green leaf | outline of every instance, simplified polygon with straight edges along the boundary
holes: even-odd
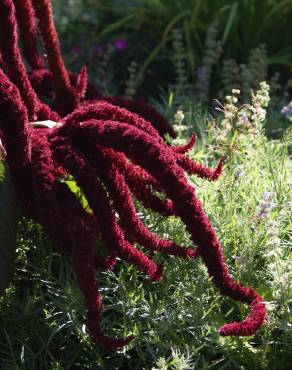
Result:
[[[83,194],[81,189],[78,186],[74,179],[70,180],[68,180],[64,181],[72,192],[74,193],[80,202],[83,207],[87,212],[92,213],[92,211],[90,208],[87,200]]]
[[[229,17],[224,31],[223,38],[223,43],[224,45],[227,39],[231,29],[236,17],[238,10],[238,2],[235,2],[231,7],[231,9]]]
[[[134,18],[134,15],[130,15],[120,19],[120,20],[110,24],[105,28],[102,31],[99,36],[101,37],[105,37],[106,35],[115,31],[121,28],[131,20]]]
[[[2,294],[8,286],[13,274],[15,260],[17,227],[18,215],[18,210],[15,199],[11,184],[8,168],[6,164],[0,161],[0,294]]]

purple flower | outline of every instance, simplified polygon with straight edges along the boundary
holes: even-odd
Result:
[[[127,40],[120,38],[113,40],[113,44],[117,51],[122,52],[123,52],[128,48],[128,44]]]
[[[265,191],[262,196],[262,198],[259,205],[257,215],[258,220],[260,221],[268,218],[272,209],[276,207],[276,203],[273,201],[275,198],[275,193],[271,192]]]
[[[81,48],[77,46],[75,46],[71,48],[71,53],[77,56],[78,55],[81,53]]]
[[[244,171],[240,168],[238,168],[234,174],[234,179],[237,180],[244,175]]]
[[[285,117],[286,118],[292,120],[292,100],[290,103],[282,108],[281,112]]]

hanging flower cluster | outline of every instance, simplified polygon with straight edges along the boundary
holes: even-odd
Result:
[[[60,250],[72,257],[76,278],[85,300],[88,313],[87,325],[93,340],[108,350],[126,345],[133,338],[117,339],[106,337],[101,327],[103,304],[96,277],[96,269],[113,268],[117,258],[132,264],[156,282],[161,278],[163,266],[156,263],[137,247],[142,245],[151,252],[158,252],[191,259],[201,256],[215,284],[221,293],[232,299],[249,305],[251,312],[243,321],[226,324],[218,331],[223,335],[247,336],[256,333],[266,319],[266,310],[262,297],[252,289],[236,283],[230,274],[224,260],[223,252],[212,226],[204,212],[194,189],[188,182],[185,173],[194,174],[211,181],[217,179],[221,172],[223,164],[222,159],[215,170],[206,168],[188,158],[185,153],[194,145],[194,137],[186,146],[174,147],[166,144],[161,135],[174,133],[162,117],[146,104],[132,100],[105,97],[92,86],[87,84],[87,75],[84,67],[78,75],[67,71],[61,55],[59,43],[53,20],[50,0],[1,0],[0,5],[0,113],[0,128],[16,196],[26,215],[43,226],[46,233]],[[165,216],[174,215],[181,218],[197,249],[180,246],[171,241],[162,239],[148,229],[140,220],[134,205],[133,196],[140,200],[145,207]],[[69,174],[73,177],[86,197],[92,212],[87,212],[62,180]],[[48,69],[37,48],[37,28],[41,34],[48,61]],[[106,252],[103,258],[96,252],[96,235],[99,234]],[[31,69],[27,72],[18,47],[18,32],[21,38],[23,54]],[[49,97],[52,103],[48,106],[40,99],[44,96]],[[54,121],[60,124],[52,125],[41,121]]]

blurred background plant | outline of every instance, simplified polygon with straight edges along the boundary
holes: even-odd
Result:
[[[284,86],[291,73],[292,59],[292,47],[290,38],[292,33],[292,5],[290,0],[269,0],[260,2],[255,0],[238,1],[230,0],[215,1],[187,0],[109,0],[105,2],[97,0],[70,0],[66,7],[62,7],[62,1],[54,0],[57,16],[58,25],[68,50],[75,45],[82,45],[82,52],[87,54],[85,59],[90,64],[97,65],[98,61],[94,52],[96,45],[105,45],[122,39],[128,45],[127,49],[117,50],[112,59],[116,80],[127,81],[127,67],[133,59],[138,63],[138,81],[143,84],[143,94],[158,94],[157,86],[161,85],[164,89],[170,83],[176,84],[182,76],[185,84],[190,83],[198,93],[197,99],[206,102],[206,99],[221,96],[220,91],[226,94],[233,88],[240,88],[247,97],[251,88],[255,89],[259,82],[267,79],[272,80]],[[176,68],[180,64],[180,72],[173,76],[173,64]],[[279,73],[275,81],[275,72]],[[179,63],[183,57],[184,63]]]

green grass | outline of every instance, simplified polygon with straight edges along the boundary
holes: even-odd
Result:
[[[217,231],[231,272],[237,280],[256,289],[268,303],[268,322],[255,337],[243,338],[223,338],[218,335],[217,329],[226,322],[243,318],[247,312],[246,307],[219,295],[209,278],[201,261],[186,261],[171,257],[155,256],[156,261],[165,260],[165,272],[161,283],[152,283],[132,266],[122,263],[111,272],[103,272],[98,275],[105,301],[104,328],[110,335],[123,336],[133,334],[137,337],[129,346],[117,352],[105,352],[92,343],[85,326],[85,312],[82,297],[74,281],[70,259],[60,255],[46,238],[40,227],[23,218],[19,228],[16,270],[12,284],[0,301],[0,368],[4,370],[27,369],[31,370],[84,369],[233,369],[288,369],[292,361],[292,324],[291,320],[292,298],[291,273],[291,220],[289,216],[289,173],[292,163],[287,154],[287,139],[269,141],[263,134],[255,141],[227,162],[223,176],[214,184],[190,177],[206,211]],[[202,132],[196,148],[191,155],[208,165],[213,166],[218,155],[210,150],[214,140],[211,131],[206,130],[205,115],[199,110],[184,108],[189,129]],[[174,218],[165,219],[145,211],[140,207],[141,217],[152,231],[188,246],[190,242],[182,224]],[[264,191],[274,192],[275,206],[266,220],[258,221],[257,215]],[[268,245],[271,237],[269,220],[279,221],[279,228],[275,231],[281,240],[272,247]]]

